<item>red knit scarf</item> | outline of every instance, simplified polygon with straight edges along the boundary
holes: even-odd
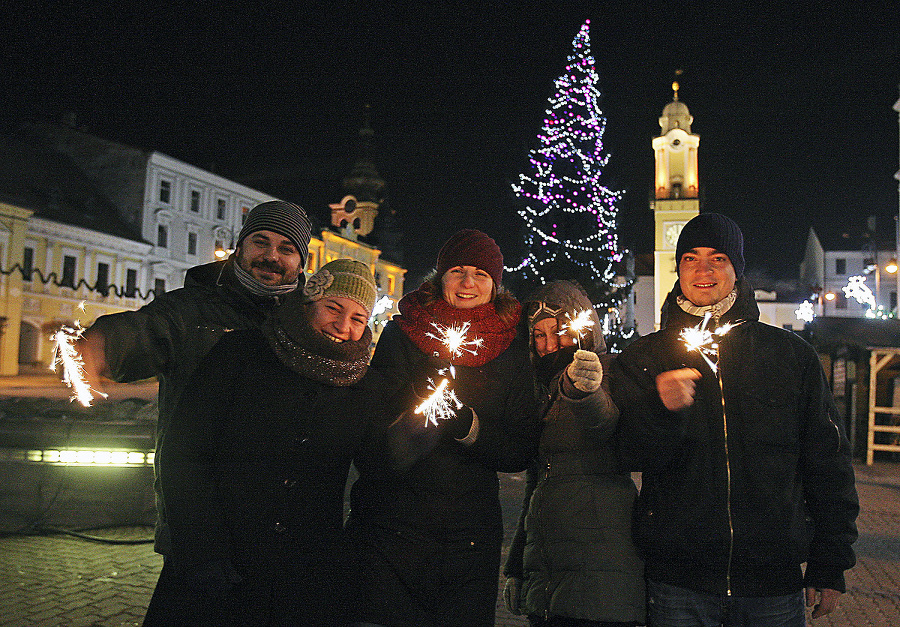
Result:
[[[403,297],[398,305],[400,315],[393,318],[414,344],[427,355],[437,354],[439,358],[451,361],[454,365],[473,366],[480,366],[494,359],[508,347],[516,335],[516,326],[521,306],[517,302],[515,313],[507,322],[498,315],[494,304],[490,303],[469,309],[458,309],[441,299],[429,305],[422,304],[426,294],[417,289]],[[462,355],[451,357],[447,348],[440,340],[430,337],[426,334],[441,335],[440,330],[433,325],[443,328],[463,326],[467,321],[470,325],[466,334],[469,341],[480,338],[483,342],[474,355],[464,351]]]

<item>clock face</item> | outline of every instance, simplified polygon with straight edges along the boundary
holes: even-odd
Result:
[[[678,238],[684,225],[679,223],[677,224],[673,224],[667,227],[664,233],[665,239],[667,243],[674,247],[677,244]]]

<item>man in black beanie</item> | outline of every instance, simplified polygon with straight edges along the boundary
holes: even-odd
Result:
[[[620,409],[618,440],[620,462],[628,470],[643,471],[641,492],[634,516],[635,538],[646,564],[649,622],[656,627],[731,625],[777,627],[806,625],[804,605],[813,606],[812,619],[832,612],[845,588],[844,571],[855,564],[856,517],[859,510],[849,445],[815,349],[794,333],[761,323],[752,288],[744,278],[743,236],[737,224],[722,214],[704,213],[685,224],[676,247],[678,279],[663,308],[663,328],[630,344],[614,363],[610,376],[614,400]],[[679,336],[688,327],[722,332],[708,342],[710,365]]]
[[[196,366],[227,331],[259,328],[269,313],[276,309],[285,295],[304,284],[304,266],[311,234],[311,225],[303,207],[280,200],[261,203],[251,210],[239,235],[236,251],[227,259],[188,269],[183,288],[156,295],[151,302],[137,310],[99,317],[75,344],[83,359],[86,378],[95,389],[102,389],[102,377],[124,383],[155,377],[159,380],[157,447],[161,440],[176,404]],[[157,521],[155,550],[164,555],[169,552],[170,541],[157,479]]]

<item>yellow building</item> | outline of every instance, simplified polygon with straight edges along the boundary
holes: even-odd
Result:
[[[64,134],[67,151],[59,149],[60,141],[49,145],[36,136],[0,139],[0,366],[0,377],[18,374],[22,365],[28,369],[49,368],[53,353],[52,335],[62,327],[88,326],[100,315],[136,309],[153,299],[154,294],[179,287],[188,267],[213,261],[232,240],[249,208],[272,197],[157,153],[144,153],[77,132]],[[382,300],[373,321],[376,339],[403,293],[404,267],[380,257],[382,250],[363,240],[349,227],[339,232],[325,228],[311,242],[306,273],[313,273],[323,264],[340,257],[357,259],[371,266]],[[159,238],[161,213],[167,214],[165,246]],[[73,146],[83,148],[76,156]]]
[[[654,272],[655,297],[654,302],[655,328],[659,330],[661,309],[667,295],[677,280],[675,249],[683,225],[700,212],[698,158],[699,136],[691,132],[692,117],[687,106],[678,99],[678,82],[673,85],[674,96],[673,101],[666,105],[659,120],[661,134],[652,141],[655,160],[655,191],[652,205],[655,221]]]

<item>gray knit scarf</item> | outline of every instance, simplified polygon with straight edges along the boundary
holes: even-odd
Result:
[[[254,295],[268,297],[275,297],[282,296],[296,289],[299,283],[299,278],[295,279],[293,283],[275,286],[269,286],[260,282],[249,273],[243,269],[235,258],[233,265],[236,277],[240,284]]]
[[[289,326],[279,321],[276,316],[272,316],[263,325],[261,329],[270,346],[285,366],[301,375],[320,382],[341,387],[350,385],[360,380],[367,370],[369,359],[369,348],[372,338],[371,329],[367,326],[361,339],[357,341],[350,340],[340,343],[334,342],[312,327],[305,315],[292,319]]]
[[[678,295],[676,300],[680,308],[688,314],[703,318],[707,312],[711,312],[712,316],[713,328],[719,324],[719,320],[733,305],[737,298],[737,288],[735,287],[725,298],[718,302],[707,306],[696,306],[683,295]]]

